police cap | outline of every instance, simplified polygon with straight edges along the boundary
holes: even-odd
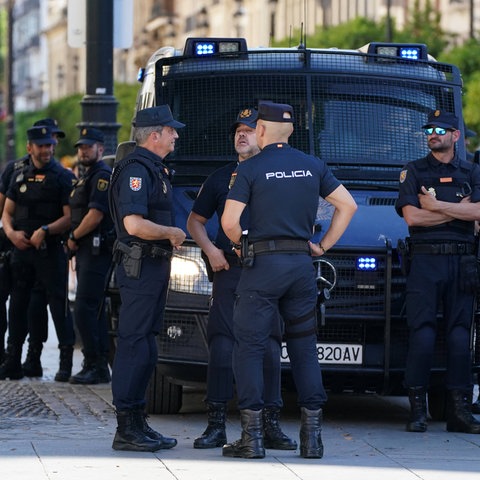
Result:
[[[259,103],[258,114],[258,119],[274,122],[289,123],[293,123],[294,121],[293,107],[287,104],[283,104],[275,103],[267,101],[263,101]]]
[[[135,127],[164,126],[169,126],[177,129],[185,127],[185,124],[179,122],[174,119],[171,111],[168,105],[159,105],[161,106],[152,107],[141,110],[137,112],[134,122]]]
[[[242,124],[254,129],[256,128],[256,124],[258,113],[256,109],[252,108],[246,108],[241,110],[238,114],[235,122],[231,128],[231,132],[234,133],[239,125]]]
[[[52,135],[52,132],[49,127],[45,126],[34,126],[27,130],[27,138],[29,142],[38,145],[55,145],[58,143]]]
[[[442,128],[458,130],[458,119],[453,113],[440,110],[434,110],[429,113],[426,124],[421,127],[424,128],[431,126],[437,126]]]
[[[92,145],[96,143],[104,143],[104,135],[101,130],[89,127],[83,127],[80,132],[80,136],[79,140],[75,144],[75,149],[80,145],[86,144],[87,145]]]
[[[65,133],[58,127],[58,123],[55,119],[51,118],[44,118],[42,119],[37,121],[32,125],[35,126],[46,126],[50,128],[52,133],[56,135],[61,138],[65,138]]]

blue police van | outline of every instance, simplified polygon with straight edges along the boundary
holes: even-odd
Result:
[[[372,43],[356,50],[341,50],[334,48],[249,48],[243,38],[188,38],[182,51],[164,46],[154,53],[138,77],[142,83],[136,105],[137,110],[160,104],[169,104],[176,119],[186,124],[176,144],[176,151],[165,160],[173,171],[176,224],[186,231],[186,221],[200,186],[211,172],[236,158],[230,128],[239,111],[262,100],[292,104],[297,122],[290,143],[295,147],[324,159],[354,197],[359,208],[343,237],[318,264],[319,291],[328,291],[324,315],[319,315],[318,334],[318,354],[327,388],[336,392],[375,392],[379,394],[405,394],[402,384],[408,341],[405,313],[405,278],[401,271],[397,242],[407,236],[406,224],[395,211],[399,174],[403,164],[425,155],[428,151],[422,127],[431,109],[451,111],[462,119],[462,78],[456,66],[440,63],[428,55],[426,45]],[[149,410],[154,413],[176,413],[182,406],[182,386],[205,381],[208,355],[206,330],[211,287],[199,247],[189,239],[173,259],[171,278],[163,329],[158,338],[159,354],[157,370],[149,389]],[[440,327],[429,395],[430,413],[435,419],[443,416],[445,355],[444,333]],[[328,226],[333,210],[321,197],[318,206],[316,236]],[[476,320],[472,337],[472,371],[476,371],[480,362]],[[282,355],[285,388],[292,387],[287,353]],[[111,317],[113,326],[118,316],[118,297],[112,288]],[[217,224],[212,220],[208,225],[209,233],[214,239]],[[458,148],[461,155],[465,155],[465,146],[459,141]]]

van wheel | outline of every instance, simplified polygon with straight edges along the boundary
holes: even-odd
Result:
[[[446,421],[446,391],[444,387],[437,387],[439,386],[429,388],[428,393],[428,408],[431,418],[435,421]]]
[[[159,373],[157,368],[156,368],[148,386],[146,394],[147,403],[146,408],[147,413],[154,414],[175,414],[179,412],[182,406],[182,400],[183,386],[171,383],[165,376]]]

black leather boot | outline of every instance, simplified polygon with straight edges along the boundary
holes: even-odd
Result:
[[[472,391],[450,390],[447,393],[447,423],[446,427],[448,432],[460,432],[474,434],[480,434],[480,422],[474,418],[471,412]]]
[[[309,410],[302,406],[301,411],[300,447],[300,455],[304,458],[322,458],[324,449],[321,436],[322,424],[322,409],[314,410]]]
[[[69,382],[72,384],[96,384],[100,383],[97,368],[97,363],[95,358],[85,357],[82,365],[82,369],[78,373],[74,375],[69,378]]]
[[[140,428],[147,437],[160,443],[160,449],[169,449],[175,447],[177,444],[177,440],[173,438],[166,437],[151,428],[147,421],[147,416],[143,409],[140,409],[138,419],[140,423]]]
[[[108,355],[100,355],[97,359],[97,367],[98,383],[110,383],[111,380],[111,376],[108,363]]]
[[[137,451],[146,451],[151,452],[159,450],[162,448],[162,443],[147,436],[141,429],[141,410],[124,410],[116,412],[117,422],[117,430],[113,441],[112,448],[116,450]]]
[[[5,358],[5,349],[3,341],[3,337],[2,340],[2,342],[0,344],[0,365],[2,364]]]
[[[472,413],[476,414],[480,414],[480,394],[479,396],[475,402],[473,403],[472,404],[471,409]]]
[[[245,409],[240,411],[242,431],[241,438],[235,442],[223,446],[222,455],[228,457],[251,458],[265,458],[265,452],[262,431],[262,410],[257,411]]]
[[[41,356],[43,345],[41,342],[30,342],[29,345],[25,361],[22,366],[24,375],[28,377],[43,377],[43,369],[41,363]]]
[[[295,450],[297,447],[297,442],[290,438],[282,431],[279,423],[280,413],[280,409],[276,407],[265,407],[263,411],[263,428],[264,446],[266,449],[287,450]]]
[[[0,380],[4,380],[8,378],[12,380],[16,380],[20,379],[24,377],[21,361],[22,349],[22,345],[16,345],[12,343],[8,343],[5,354],[5,358],[3,362],[0,366]]]
[[[409,420],[406,426],[406,430],[410,432],[425,432],[427,429],[427,411],[426,388],[422,387],[410,387],[408,390],[408,394],[410,405],[410,415]]]
[[[55,381],[62,382],[68,382],[71,376],[72,368],[73,350],[73,346],[60,346],[60,357],[59,369],[54,378]]]
[[[203,449],[221,447],[227,443],[225,423],[226,419],[226,411],[227,407],[225,403],[208,402],[207,405],[207,427],[201,436],[195,439],[193,446],[198,449]]]

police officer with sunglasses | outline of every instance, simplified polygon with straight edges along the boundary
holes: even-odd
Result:
[[[397,213],[404,218],[409,228],[410,264],[406,289],[406,314],[410,332],[405,379],[411,410],[406,429],[411,432],[424,432],[427,428],[426,396],[433,359],[437,329],[444,328],[447,348],[445,388],[447,392],[446,414],[448,431],[480,434],[480,423],[471,415],[472,386],[470,336],[475,294],[478,287],[478,277],[474,244],[475,240],[474,223],[480,219],[480,208],[476,203],[480,201],[480,167],[460,158],[454,146],[461,137],[458,119],[453,113],[435,109],[428,116],[427,122],[423,127],[430,152],[426,157],[408,163],[400,173],[399,196],[396,203]],[[443,322],[439,323],[439,303],[442,308]]]

